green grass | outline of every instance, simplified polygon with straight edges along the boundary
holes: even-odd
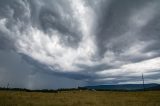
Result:
[[[155,91],[135,92],[121,92],[103,91],[64,91],[56,93],[46,93],[34,92],[14,91],[0,91],[0,106],[160,106],[160,91]]]

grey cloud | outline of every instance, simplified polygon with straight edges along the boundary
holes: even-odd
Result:
[[[58,0],[50,1],[49,0],[46,2],[42,1],[43,5],[44,6],[39,7],[38,13],[35,14],[38,14],[37,19],[33,20],[35,21],[39,20],[37,24],[39,24],[38,28],[39,27],[43,29],[46,33],[50,31],[51,30],[55,30],[61,33],[61,37],[62,43],[64,43],[68,46],[73,47],[77,47],[79,43],[81,40],[82,34],[80,30],[79,32],[79,23],[74,18],[73,11],[70,6],[70,2],[68,1],[61,0],[57,1]],[[33,14],[35,13],[34,11]]]
[[[23,60],[21,60],[20,56],[16,53],[12,51],[11,53],[11,51],[7,51],[3,50],[2,52],[0,49],[0,61],[1,59],[0,64],[0,84],[6,87],[9,82],[11,88],[12,87],[27,87],[28,80],[27,76],[30,72],[31,69],[30,69],[28,65],[25,64]]]
[[[48,9],[45,7],[46,8],[42,8],[40,12],[39,17],[40,23],[42,27],[45,32],[48,30],[52,29],[56,30],[61,33],[62,33],[62,36],[61,36],[63,40],[62,42],[67,44],[69,46],[76,46],[78,43],[79,42],[81,41],[81,34],[77,29],[79,28],[72,28],[72,24],[74,21],[75,20],[70,20],[73,18],[71,17],[71,19],[61,19],[62,18],[59,13],[60,12],[56,13],[52,11],[53,10]],[[67,14],[71,16],[72,14]],[[67,39],[64,38],[68,37],[67,38]],[[76,27],[78,27],[77,25]]]
[[[108,4],[107,7],[103,6],[100,8],[97,17],[98,15],[98,19],[96,31],[97,38],[97,43],[99,46],[99,51],[101,56],[103,56],[107,49],[108,50],[112,49],[113,52],[118,54],[122,53],[128,49],[129,47],[133,46],[136,40],[139,39],[140,39],[141,35],[137,34],[135,28],[134,29],[135,25],[130,25],[129,17],[130,18],[133,12],[133,11],[138,10],[142,8],[148,3],[151,3],[156,1],[142,0],[137,1],[137,0],[132,1],[124,0],[120,1],[116,0],[113,0],[108,7]],[[112,41],[116,38],[116,42]],[[129,31],[131,31],[127,34],[125,34]],[[143,31],[144,32],[147,30]],[[150,32],[152,32],[151,30]],[[105,6],[105,3],[104,4]]]
[[[25,60],[24,61],[22,56],[13,51],[7,51],[3,50],[2,52],[0,49],[0,86],[3,87],[7,87],[8,83],[9,85],[9,87],[16,87],[32,89],[53,89],[73,87],[77,87],[78,85],[78,84],[82,86],[84,85],[84,83],[79,81],[64,77],[64,76],[57,75],[53,73],[49,73],[43,71],[39,71],[37,67],[34,66],[36,65],[28,64]]]
[[[26,55],[23,55],[22,53],[22,59],[23,59],[28,63],[26,64],[33,65],[34,63],[34,67],[36,67],[33,72],[34,73],[38,72],[39,73],[45,73],[52,76],[52,75],[56,77],[56,76],[62,78],[70,78],[68,79],[75,81],[73,80],[77,81],[81,81],[82,80],[82,84],[86,82],[83,82],[84,81],[95,77],[94,73],[91,74],[90,71],[94,71],[90,69],[91,70],[87,70],[89,72],[87,73],[86,74],[86,70],[80,72],[59,72],[59,70],[54,69],[56,70],[51,69],[45,65],[40,63],[39,62],[34,60]]]
[[[152,51],[158,53],[159,55],[159,49],[160,51],[159,44],[160,37],[159,30],[160,25],[159,22],[160,24],[159,16],[160,18],[159,14],[158,16],[156,16],[154,20],[152,20],[146,27],[145,26],[141,32],[142,34],[142,38],[141,39],[145,41],[151,41],[151,44],[147,46],[144,50],[144,52],[148,52]]]
[[[13,44],[13,41],[9,39],[4,36],[0,36],[0,51],[1,49],[4,50],[9,50],[14,48],[12,44]],[[1,32],[0,35],[2,35]]]
[[[34,89],[35,88],[52,88],[76,86],[77,80],[82,82],[82,86],[84,83],[91,84],[97,84],[106,83],[115,84],[135,81],[139,81],[140,73],[132,72],[133,69],[128,69],[128,72],[123,72],[123,66],[130,64],[136,65],[136,63],[142,64],[146,61],[153,65],[157,74],[154,74],[153,70],[146,68],[152,72],[144,71],[148,74],[145,78],[153,80],[159,80],[159,68],[157,65],[159,62],[160,50],[159,45],[160,37],[159,32],[160,24],[159,13],[158,11],[160,8],[158,0],[101,0],[97,1],[85,0],[44,0],[33,1],[31,0],[1,0],[0,5],[0,52],[1,50],[0,61],[1,76],[1,80],[14,80],[14,86],[27,87]],[[96,74],[104,71],[108,72],[113,70],[113,74],[102,75]],[[25,76],[21,83],[22,77],[16,78],[16,76]],[[60,85],[58,85],[57,81],[64,82]],[[118,69],[117,73],[114,73],[113,69]],[[54,80],[55,86],[51,85],[53,79]],[[156,64],[151,63],[153,59]],[[6,65],[8,61],[12,61],[12,62]],[[28,78],[34,79],[30,82]],[[18,63],[15,65],[13,61],[14,61]],[[37,86],[33,86],[36,82]],[[40,84],[41,81],[45,83]],[[42,76],[45,79],[41,79]],[[30,83],[30,85],[26,85]]]

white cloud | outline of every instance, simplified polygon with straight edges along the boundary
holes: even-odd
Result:
[[[82,33],[82,40],[80,43],[78,48],[74,48],[66,46],[62,41],[61,43],[61,37],[59,36],[63,34],[61,33],[56,30],[51,30],[51,33],[45,33],[38,29],[28,25],[28,29],[25,30],[25,32],[19,34],[17,38],[17,44],[16,42],[17,48],[19,53],[23,53],[27,55],[40,62],[45,64],[54,70],[65,71],[76,71],[83,70],[75,65],[76,64],[88,64],[92,65],[94,64],[91,60],[96,51],[96,47],[95,45],[93,36],[91,34],[91,27],[92,21],[91,23],[92,18],[91,18],[93,13],[92,12],[89,8],[84,5],[84,1],[78,0],[80,1],[72,1],[73,10],[74,18],[76,18],[80,24],[80,29]]]
[[[10,31],[6,28],[7,19],[6,18],[2,18],[1,20],[0,18],[0,31],[5,33],[9,34]]]
[[[149,73],[149,75],[152,75],[152,73],[154,74],[155,72],[153,71],[157,71],[160,70],[160,57],[156,57],[158,58],[154,58],[152,59],[146,60],[136,63],[132,63],[123,65],[120,67],[116,69],[102,70],[104,71],[97,72],[97,75],[104,76],[104,77],[111,76],[138,76],[142,74],[143,73]]]
[[[160,57],[156,57],[156,58],[151,59],[136,63],[130,64],[129,64],[122,66],[122,69],[129,70],[133,72],[139,72],[143,73],[144,71],[144,73],[150,71],[160,70]]]

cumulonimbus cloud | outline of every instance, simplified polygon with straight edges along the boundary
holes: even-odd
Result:
[[[159,31],[151,29],[154,35],[147,35],[148,27],[155,23],[154,20],[159,22],[160,20],[156,18],[160,16],[158,12],[160,8],[158,4],[159,0],[149,1],[142,0],[128,1],[124,0],[120,1],[116,0],[110,0],[106,1],[102,0],[98,1],[78,0],[51,0],[41,1],[43,0],[33,1],[25,0],[23,1],[13,0],[12,3],[8,0],[3,0],[0,5],[0,12],[4,14],[0,14],[0,40],[2,45],[0,49],[11,49],[20,54],[25,55],[34,60],[39,64],[42,64],[46,66],[48,70],[58,73],[73,73],[77,75],[87,75],[89,80],[96,81],[100,81],[105,79],[110,81],[113,80],[118,80],[117,83],[130,80],[127,78],[120,81],[118,76],[123,76],[122,73],[129,77],[130,75],[137,76],[137,71],[140,70],[144,72],[151,72],[155,71],[158,72],[160,68],[159,62],[160,48],[156,45],[160,40],[159,35]],[[154,27],[158,29],[160,25],[157,23]],[[149,47],[153,47],[156,46],[156,50],[149,49]],[[143,65],[148,64],[147,68]]]

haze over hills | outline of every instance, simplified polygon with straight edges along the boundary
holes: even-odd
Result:
[[[144,86],[143,88],[143,84],[126,84],[110,85],[103,85],[87,86],[75,88],[68,88],[52,89],[34,89],[18,88],[9,88],[11,87],[7,88],[3,87],[4,88],[0,87],[0,90],[4,90],[19,91],[35,92],[51,92],[66,91],[82,90],[89,90],[93,91],[91,90],[95,91],[93,90],[102,91],[143,91],[141,90],[149,91],[160,90],[160,84],[152,83],[148,84],[144,84]]]
[[[85,88],[89,89],[104,90],[141,90],[145,88],[146,89],[153,89],[151,88],[156,89],[154,88],[159,89],[160,89],[160,85],[155,83],[152,83],[148,84],[144,84],[144,86],[143,88],[143,84],[125,84],[111,85],[103,85],[89,86],[85,86]]]

